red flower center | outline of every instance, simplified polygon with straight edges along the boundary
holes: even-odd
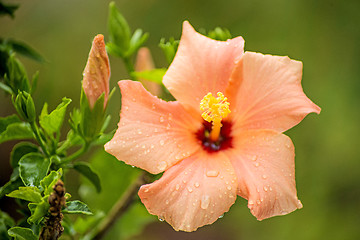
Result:
[[[222,126],[220,131],[220,135],[217,141],[214,141],[210,139],[210,133],[212,129],[212,125],[210,122],[204,121],[203,120],[203,125],[196,133],[196,138],[198,139],[204,150],[210,153],[215,152],[226,149],[232,147],[232,141],[231,130],[232,126],[231,122],[226,121],[222,121]]]

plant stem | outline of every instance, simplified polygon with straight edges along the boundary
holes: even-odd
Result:
[[[64,164],[71,162],[73,160],[78,158],[82,155],[88,151],[90,145],[87,143],[86,143],[82,146],[83,147],[71,155],[63,159],[62,159],[61,163]]]
[[[123,60],[124,63],[128,73],[133,80],[138,81],[137,77],[135,76],[134,76],[133,72],[135,72],[135,69],[131,60],[130,57],[124,57]]]
[[[145,183],[146,183],[145,178],[146,173],[144,172],[139,175],[139,176],[129,187],[123,195],[117,201],[109,212],[107,216],[98,226],[98,227],[93,234],[90,235],[94,236],[90,239],[97,239],[95,240],[101,239],[104,237],[108,230],[110,230],[113,225],[120,216],[122,216],[131,205],[134,202],[135,198],[134,198],[138,191],[139,187]]]
[[[31,127],[34,133],[36,139],[44,153],[47,157],[50,157],[50,155],[40,135],[39,130],[35,122],[30,122]]]

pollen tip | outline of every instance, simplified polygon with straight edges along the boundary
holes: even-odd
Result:
[[[219,92],[217,94],[217,98],[215,98],[209,91],[204,97],[201,101],[200,104],[200,110],[203,111],[202,116],[205,121],[210,122],[221,122],[222,119],[226,117],[231,112],[229,108],[230,103],[227,100],[223,93]]]

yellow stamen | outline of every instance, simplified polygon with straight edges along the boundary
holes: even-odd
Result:
[[[212,93],[208,93],[208,94],[204,96],[200,103],[200,110],[203,111],[202,116],[205,121],[212,122],[212,130],[210,134],[210,139],[213,141],[217,141],[220,135],[220,131],[222,126],[221,121],[224,118],[231,112],[229,108],[230,103],[228,101],[227,103],[227,98],[220,92],[218,92],[217,95],[218,97],[216,98],[212,96]]]

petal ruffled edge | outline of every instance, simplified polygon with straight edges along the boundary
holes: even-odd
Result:
[[[295,182],[294,147],[290,138],[282,134],[272,130],[250,130],[236,136],[234,150],[226,152],[228,155],[237,175],[239,186],[238,195],[248,200],[248,206],[251,212],[259,221],[268,218],[279,215],[284,215],[302,207],[302,203],[298,200]]]
[[[321,109],[310,100],[304,93],[301,85],[302,69],[302,63],[286,57],[267,55],[251,52],[245,52],[242,58],[237,65],[232,75],[227,93],[231,105],[232,115],[237,129],[271,129],[282,132],[286,131],[299,123],[308,114],[312,112],[319,114]]]
[[[189,22],[185,21],[183,24],[183,30],[178,49],[175,57],[163,79],[163,83],[176,99],[187,109],[192,108],[200,115],[199,104],[203,97],[210,92],[215,96],[219,91],[225,94],[225,89],[227,88],[231,74],[236,64],[240,59],[243,54],[244,44],[244,39],[239,37],[225,41],[219,41],[211,39],[196,32]]]
[[[166,171],[161,178],[153,183],[142,186],[139,191],[139,195],[143,203],[151,214],[156,215],[165,220],[176,230],[187,231],[187,232],[194,231],[199,227],[215,222],[223,213],[227,212],[236,199],[237,183],[236,176],[228,158],[222,153],[209,155],[205,153],[200,153],[183,160]]]

